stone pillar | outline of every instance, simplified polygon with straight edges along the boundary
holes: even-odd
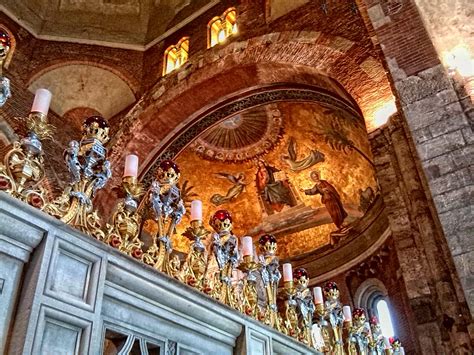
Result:
[[[12,215],[6,213],[6,204],[2,198],[0,201],[0,212],[4,223],[0,224],[0,327],[0,353],[5,353],[8,345],[8,341],[11,337],[12,316],[16,306],[20,288],[24,265],[29,261],[31,252],[36,248],[43,238],[44,230],[36,226],[32,226],[28,220],[28,213],[24,213]],[[19,202],[9,198],[11,203],[19,203]],[[1,196],[6,194],[0,191]]]
[[[413,0],[360,0],[359,4],[368,26],[374,35],[374,42],[379,43],[387,62],[400,107],[406,120],[402,125],[408,140],[407,147],[397,146],[398,157],[405,155],[409,145],[413,145],[420,162],[419,167],[415,162],[404,168],[401,177],[408,180],[404,182],[414,201],[409,203],[419,235],[419,249],[423,251],[422,256],[432,278],[429,285],[441,313],[444,319],[437,320],[449,328],[452,318],[457,322],[455,341],[461,347],[465,338],[458,333],[463,332],[462,324],[468,322],[472,328],[472,319],[464,313],[463,298],[458,278],[452,271],[453,260],[472,315],[474,314],[474,268],[471,263],[474,258],[474,223],[472,217],[474,210],[474,176],[472,167],[474,162],[474,136],[471,125],[473,108],[472,104],[456,90],[442,65]],[[417,187],[409,187],[413,177],[412,173],[418,167],[421,173]],[[433,202],[434,219],[421,217],[430,213],[432,197]],[[419,204],[420,198],[429,201],[428,205]],[[452,317],[460,309],[461,317]],[[430,191],[423,193],[425,183]],[[391,141],[396,141],[397,132]],[[453,334],[445,329],[444,333]],[[464,316],[465,321],[458,322]]]
[[[399,100],[424,171],[445,236],[453,257],[472,315],[474,315],[474,269],[468,260],[474,260],[474,223],[472,217],[474,210],[474,135],[472,129],[473,106],[468,100],[459,96],[441,64],[413,0],[401,1],[373,0],[364,0],[368,14],[389,66]]]

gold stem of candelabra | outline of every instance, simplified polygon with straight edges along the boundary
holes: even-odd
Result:
[[[243,255],[243,261],[239,264],[238,269],[245,273],[247,275],[244,282],[242,300],[242,312],[248,315],[257,319],[259,315],[258,300],[258,295],[256,285],[256,280],[252,280],[252,272],[256,271],[260,266],[256,261],[255,263],[252,255]]]
[[[186,283],[191,286],[204,291],[205,277],[208,265],[208,257],[204,246],[201,241],[201,239],[206,237],[210,232],[205,229],[201,220],[192,220],[189,226],[183,234],[185,236],[193,242],[190,247],[189,253],[181,271],[181,279]]]
[[[136,177],[131,176],[122,178],[122,188],[126,196],[118,205],[112,217],[112,225],[106,225],[107,233],[104,241],[114,247],[126,254],[135,258],[141,260],[143,253],[142,248],[143,242],[139,240],[141,218],[137,212],[138,202],[137,200],[143,195],[144,191],[142,185],[138,182]]]
[[[39,112],[31,112],[25,120],[28,132],[27,136],[18,141],[14,142],[12,148],[8,151],[4,157],[3,164],[0,164],[0,191],[4,191],[21,200],[35,207],[42,209],[46,203],[46,191],[41,185],[45,175],[44,164],[41,139],[50,139],[54,130],[53,126],[47,123],[47,116]]]

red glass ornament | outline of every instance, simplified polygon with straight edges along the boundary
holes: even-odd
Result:
[[[212,221],[215,220],[223,221],[227,219],[232,223],[232,217],[229,211],[225,210],[219,210],[215,212],[212,218]]]
[[[361,318],[359,317],[365,316],[365,310],[361,308],[355,308],[353,311],[352,315],[354,319]]]
[[[171,160],[164,160],[159,164],[159,168],[163,171],[168,171],[171,167],[175,172],[177,174],[181,173],[180,172],[179,166],[174,162]]]
[[[7,179],[3,177],[0,177],[0,190],[7,190],[11,188],[12,187],[10,181]]]
[[[276,237],[274,235],[270,234],[264,234],[266,235],[262,235],[259,239],[259,244],[263,246],[268,243],[277,243]]]
[[[6,47],[10,47],[11,45],[11,41],[9,35],[5,32],[1,30],[0,31],[0,42],[2,46]]]
[[[378,325],[379,323],[378,318],[376,316],[372,316],[370,319],[370,324],[374,325]]]
[[[331,281],[330,281],[326,283],[324,287],[324,292],[328,292],[332,290],[339,290],[337,284],[335,282]]]
[[[298,280],[303,277],[304,277],[308,278],[308,274],[306,270],[303,268],[298,268],[293,271],[293,278],[297,280]]]
[[[140,259],[143,253],[143,251],[139,248],[134,248],[132,254],[133,257],[137,259]]]
[[[106,119],[100,116],[90,116],[84,121],[83,125],[86,127],[88,127],[94,124],[95,122],[100,128],[104,129],[109,127],[109,125]]]

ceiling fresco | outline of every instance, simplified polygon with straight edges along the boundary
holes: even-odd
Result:
[[[361,119],[341,109],[315,103],[281,102],[268,104],[247,110],[228,118],[205,132],[180,153],[175,160],[181,168],[181,187],[187,200],[202,199],[205,222],[217,209],[227,209],[232,213],[234,220],[234,231],[238,236],[251,235],[257,237],[264,233],[274,233],[279,240],[279,256],[283,258],[312,251],[331,243],[331,235],[343,235],[353,222],[361,218],[376,187],[366,130]],[[173,245],[176,250],[185,252],[189,242],[181,236],[190,219],[186,216],[174,236]]]

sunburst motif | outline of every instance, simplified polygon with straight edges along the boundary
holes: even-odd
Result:
[[[207,159],[216,160],[227,162],[235,162],[251,160],[270,151],[278,143],[282,136],[283,132],[283,122],[281,114],[276,105],[268,105],[264,107],[259,107],[231,116],[206,132],[192,144],[193,150],[201,156]]]

